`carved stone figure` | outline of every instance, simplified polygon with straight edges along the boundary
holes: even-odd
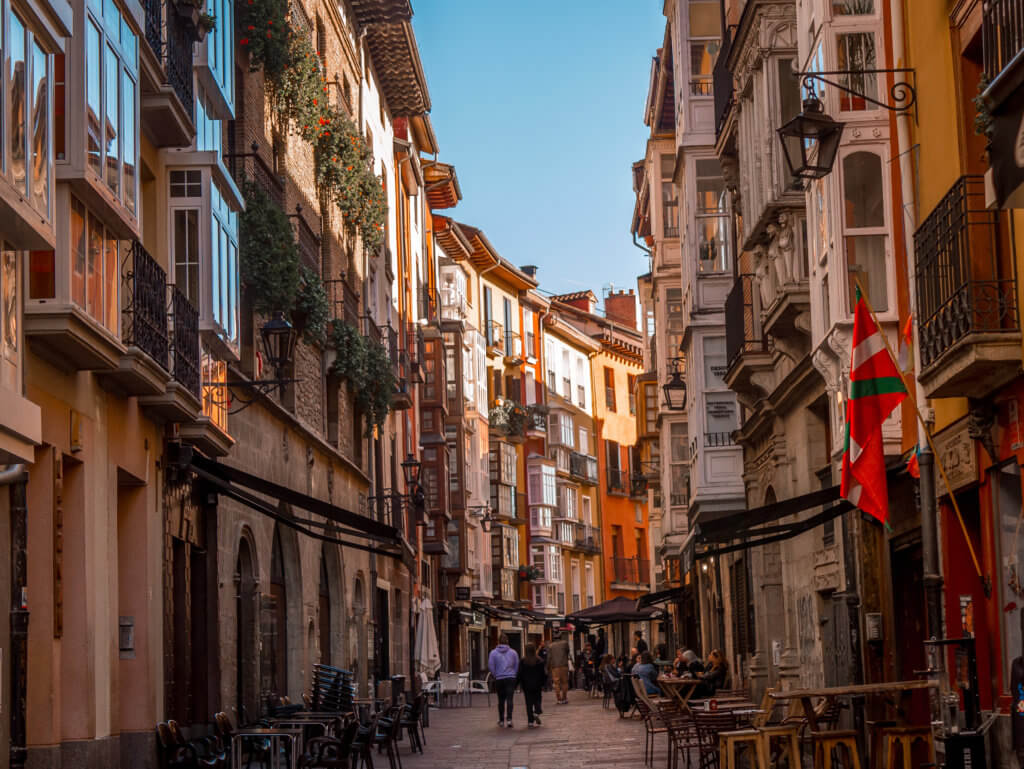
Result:
[[[755,269],[755,275],[757,279],[760,293],[762,311],[768,308],[774,299],[775,290],[772,273],[771,266],[768,259],[767,250],[761,245],[755,247],[754,251]]]
[[[789,212],[783,211],[778,215],[778,235],[776,240],[779,256],[778,262],[783,266],[780,272],[785,274],[786,278],[779,278],[784,283],[798,280],[801,272],[797,263],[797,256],[794,230]]]

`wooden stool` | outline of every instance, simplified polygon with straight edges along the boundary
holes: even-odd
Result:
[[[738,765],[735,759],[735,748],[741,745],[747,745],[751,754],[751,767],[758,769],[768,769],[766,757],[762,756],[761,740],[758,730],[754,729],[739,730],[719,732],[719,769],[738,769]]]
[[[787,755],[787,769],[801,769],[800,726],[796,724],[783,724],[781,725],[763,726],[758,728],[762,760],[764,761],[763,769],[769,769],[771,763],[773,739],[781,741],[780,751],[776,763],[777,767],[783,754]]]
[[[861,765],[857,745],[857,732],[852,730],[840,730],[836,731],[820,731],[812,732],[812,743],[814,747],[814,769],[832,769],[833,765],[832,756],[832,751],[841,746],[846,748],[850,756],[850,765],[846,769],[861,769]]]
[[[931,727],[900,726],[900,727],[888,727],[882,730],[888,754],[886,764],[886,769],[896,769],[894,748],[899,745],[902,755],[902,769],[911,769],[912,751],[914,743],[920,740],[925,742],[928,748],[931,765],[936,765],[936,757]]]
[[[869,760],[869,766],[873,769],[884,769],[885,765],[885,730],[894,727],[898,726],[898,722],[889,720],[878,720],[874,721],[867,721],[866,724],[870,735]]]

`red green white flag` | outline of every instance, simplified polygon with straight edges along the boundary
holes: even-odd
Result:
[[[888,501],[882,430],[883,422],[907,395],[900,373],[866,304],[858,289],[855,309],[845,444],[842,465],[841,496],[886,524],[888,516]]]

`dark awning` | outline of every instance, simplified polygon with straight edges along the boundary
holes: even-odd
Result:
[[[744,537],[751,533],[750,529],[793,515],[813,507],[833,502],[839,498],[840,486],[836,486],[772,503],[748,510],[738,511],[713,520],[698,524],[699,528],[697,539],[703,543],[725,542]]]
[[[398,559],[404,559],[398,530],[394,527],[279,485],[237,469],[211,460],[192,452],[188,461],[190,470],[217,489],[217,493],[231,498],[279,522],[313,538]],[[285,504],[313,513],[326,519],[327,523],[294,515],[285,508]],[[339,535],[356,537],[370,540],[377,544],[368,544],[339,539]],[[251,492],[271,498],[266,499]]]
[[[636,608],[639,610],[651,606],[677,600],[683,597],[685,591],[684,587],[680,586],[656,592],[649,593],[636,600]]]
[[[574,613],[565,617],[568,623],[584,625],[603,624],[622,622],[642,622],[661,617],[661,611],[651,608],[638,608],[636,599],[620,596]]]

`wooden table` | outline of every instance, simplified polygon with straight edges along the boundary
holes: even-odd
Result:
[[[684,711],[690,712],[690,708],[688,702],[697,686],[701,681],[695,678],[684,678],[668,676],[658,676],[657,681],[659,685],[670,697],[676,700]]]
[[[938,682],[925,680],[891,682],[810,689],[802,689],[787,691],[768,691],[768,696],[776,702],[781,701],[800,700],[809,728],[813,731],[817,730],[817,715],[813,701],[816,697],[832,701],[839,697],[848,696],[899,695],[899,701],[895,705],[902,721],[905,720],[906,706],[911,695],[915,690],[938,689]]]

